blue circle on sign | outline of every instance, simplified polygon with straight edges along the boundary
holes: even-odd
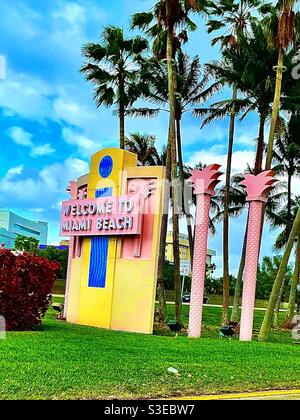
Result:
[[[109,156],[105,156],[101,161],[99,167],[99,172],[101,177],[103,178],[107,178],[111,175],[113,168],[113,161],[111,157]]]

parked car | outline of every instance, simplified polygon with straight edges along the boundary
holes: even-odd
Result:
[[[191,301],[191,295],[189,294],[185,294],[187,295],[183,295],[182,302],[185,303],[190,303]],[[204,297],[203,302],[205,304],[209,304],[209,299],[208,297]]]

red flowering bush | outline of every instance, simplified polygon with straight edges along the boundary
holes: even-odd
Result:
[[[0,315],[4,317],[6,321],[6,326],[9,331],[22,331],[31,330],[33,327],[41,324],[41,318],[45,315],[51,300],[51,291],[54,285],[56,278],[56,272],[60,269],[60,264],[43,258],[25,253],[24,254],[16,255],[9,250],[0,249]]]

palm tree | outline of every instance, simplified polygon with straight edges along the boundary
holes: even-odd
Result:
[[[239,48],[239,37],[249,32],[250,25],[253,20],[253,12],[262,4],[261,0],[242,0],[238,1],[234,0],[219,0],[212,3],[210,13],[213,17],[209,19],[207,24],[209,33],[224,31],[222,34],[214,38],[212,42],[212,45],[219,43],[226,48],[229,46]]]
[[[163,147],[156,157],[156,166],[166,166],[167,158],[167,150],[166,146],[163,146]]]
[[[219,90],[220,86],[220,82],[214,82],[208,88],[207,84],[210,78],[209,72],[200,66],[200,58],[197,56],[192,59],[180,49],[176,54],[175,58],[176,62],[176,75],[177,79],[176,96],[176,133],[178,156],[178,160],[179,176],[181,180],[183,193],[182,202],[183,213],[186,217],[191,257],[193,256],[193,245],[192,218],[189,207],[186,202],[184,191],[185,191],[185,183],[184,168],[182,148],[182,133],[181,128],[184,115],[194,112],[195,106],[208,100],[213,94]],[[160,106],[160,108],[133,108],[129,114],[136,117],[156,117],[160,111],[165,111],[169,112],[168,106],[169,104],[166,66],[160,61],[154,58],[144,64],[143,80],[147,81],[149,91],[147,99],[152,102]]]
[[[291,44],[295,44],[297,33],[296,25],[299,20],[294,11],[295,5],[299,2],[296,0],[278,0],[276,6],[267,5],[260,10],[264,13],[269,13],[264,22],[269,39],[271,45],[277,48],[278,52],[278,60],[276,68],[276,82],[272,116],[267,153],[266,166],[266,170],[270,169],[272,165],[273,155],[273,149],[276,131],[277,122],[279,115],[283,73],[285,69],[284,64],[284,52],[289,48]]]
[[[282,249],[283,246],[286,245],[286,241],[291,231],[293,222],[295,217],[295,213],[292,213],[292,181],[294,177],[300,175],[300,141],[299,137],[300,123],[300,116],[296,114],[291,117],[287,127],[284,130],[282,134],[278,133],[276,144],[275,143],[274,157],[277,163],[278,163],[275,169],[278,174],[287,176],[287,185],[288,189],[287,200],[287,204],[283,211],[284,215],[283,219],[285,228],[283,233],[278,238],[275,245],[277,249]]]
[[[287,64],[288,69],[290,64],[283,56],[284,52],[292,42],[297,45],[299,34],[300,13],[294,13],[294,6],[299,2],[295,1],[278,1],[276,10],[271,8],[273,12],[267,21],[269,33],[274,35],[274,42],[279,51],[279,56],[277,70],[277,79],[273,113],[269,140],[267,165],[271,166],[273,158],[273,148],[279,113],[279,107],[281,101],[283,109],[292,111],[292,114],[299,114],[300,105],[299,98],[299,80],[292,80],[285,88],[285,94],[281,96],[282,88],[283,71],[285,68],[283,64]],[[298,209],[287,243],[281,268],[275,280],[271,295],[260,332],[259,338],[262,342],[267,340],[270,332],[274,310],[279,299],[284,271],[287,267],[294,244],[295,239],[298,237],[298,232],[300,216],[300,209]],[[288,58],[295,53],[292,51],[287,56]]]
[[[293,248],[295,243],[295,239],[299,236],[300,232],[300,209],[299,209],[296,216],[286,247],[279,270],[275,279],[270,298],[260,331],[258,339],[261,341],[267,341],[269,336],[270,330],[271,328],[273,315],[280,292],[281,287]]]
[[[297,241],[295,264],[294,272],[292,280],[291,285],[288,308],[285,321],[285,325],[289,327],[291,325],[295,312],[296,295],[297,291],[297,286],[299,282],[300,274],[300,238],[298,234]],[[300,204],[300,200],[298,196],[299,206]]]
[[[177,157],[176,134],[176,72],[174,58],[178,45],[182,41],[187,41],[188,31],[197,29],[195,23],[191,21],[190,16],[193,13],[198,13],[204,11],[209,1],[203,0],[157,0],[152,10],[148,13],[139,13],[134,15],[132,19],[132,26],[142,29],[152,38],[154,38],[154,51],[166,59],[168,74],[168,91],[170,111],[168,143],[167,176],[169,181],[177,179]],[[180,266],[179,241],[179,221],[177,196],[176,191],[172,191],[175,192],[171,195],[173,228],[174,279],[176,299],[175,306],[175,312],[177,321],[181,324],[181,289]],[[165,253],[165,245],[167,230],[168,216],[165,214],[161,235],[160,258],[158,280],[158,289],[163,288],[163,276]]]
[[[290,234],[293,222],[295,219],[299,206],[299,197],[293,198],[287,192],[287,200],[284,201],[290,202],[289,209],[287,205],[281,206],[281,209],[277,212],[273,211],[269,218],[271,226],[274,228],[281,228],[282,230],[279,234],[276,240],[274,247],[275,250],[279,250],[283,249],[286,245]],[[279,318],[279,312],[286,279],[284,277],[281,286],[279,295],[278,295],[274,313],[274,325],[277,329]],[[296,257],[295,266],[295,273],[297,270],[297,265],[299,265],[299,261]],[[296,291],[297,282],[294,288],[295,288],[294,293]],[[291,294],[292,292],[293,285],[291,285]],[[298,252],[297,250],[296,255],[297,258]]]
[[[223,60],[220,62],[214,62],[208,65],[208,69],[213,72],[216,78],[226,84],[237,87],[239,91],[243,93],[243,98],[236,101],[235,106],[238,112],[242,112],[241,121],[252,111],[257,111],[260,119],[257,143],[257,148],[255,164],[255,174],[261,173],[262,169],[264,153],[264,133],[267,120],[271,112],[270,104],[272,100],[273,96],[275,81],[275,76],[272,70],[277,60],[277,50],[270,47],[262,25],[256,21],[251,23],[251,35],[245,34],[240,35],[238,49],[227,48],[223,50]],[[204,124],[216,118],[225,117],[228,113],[233,104],[231,100],[226,100],[212,105],[209,109],[195,110],[198,116],[206,116]]]
[[[287,208],[282,211],[281,220],[284,220],[284,230],[277,240],[277,245],[282,246],[286,245],[286,250],[284,256],[281,269],[276,278],[260,333],[260,338],[262,341],[267,340],[271,326],[274,310],[278,311],[279,306],[281,299],[281,292],[283,288],[284,277],[282,274],[288,263],[295,241],[299,234],[297,223],[300,218],[300,210],[298,206],[293,216],[292,208],[292,196],[291,185],[292,177],[299,173],[299,156],[300,146],[298,138],[298,132],[300,120],[299,115],[295,109],[288,126],[288,129],[281,140],[280,136],[277,143],[277,149],[273,154],[281,164],[278,168],[287,171],[288,181],[288,201]],[[285,268],[283,264],[286,263]]]
[[[262,170],[264,151],[264,134],[266,122],[271,110],[269,105],[272,99],[274,83],[272,69],[276,62],[277,57],[275,49],[269,46],[261,24],[255,21],[251,23],[251,37],[247,34],[240,34],[238,49],[225,49],[223,52],[223,62],[210,64],[209,67],[220,81],[235,86],[243,93],[244,97],[233,102],[233,100],[222,101],[214,104],[208,109],[200,109],[195,112],[197,116],[206,115],[203,125],[217,119],[226,117],[234,104],[237,112],[242,113],[241,121],[252,111],[257,110],[260,118],[254,173],[258,175]],[[247,240],[247,227],[246,225],[240,263],[235,288],[233,307],[231,318],[231,322],[238,322],[240,315],[240,305],[243,275],[245,263]]]
[[[139,133],[134,133],[130,135],[130,137],[125,139],[125,149],[131,152],[136,154],[138,157],[138,161],[139,165],[144,166],[156,166],[159,159],[159,154],[155,146],[156,136],[152,135],[148,135]]]
[[[251,34],[241,34],[239,40],[239,49],[225,49],[223,52],[224,61],[214,63],[209,66],[219,80],[223,80],[225,84],[236,85],[245,97],[236,101],[235,105],[239,112],[243,112],[241,119],[243,119],[252,111],[257,110],[260,118],[254,173],[257,174],[262,171],[264,152],[264,137],[265,125],[271,113],[270,104],[272,100],[275,83],[275,77],[272,69],[277,61],[277,50],[270,46],[261,22],[255,21],[251,23]],[[244,268],[247,237],[247,228],[246,230],[243,243],[243,247],[239,269],[236,283],[233,308],[231,317],[231,321],[239,322],[239,315],[240,298],[242,287],[242,280]],[[214,104],[207,110],[204,109],[196,110],[197,116],[206,115],[205,124],[217,118],[224,118],[232,105],[232,101],[228,100]],[[295,93],[296,82],[286,76],[283,86],[284,90],[290,98],[290,89]]]
[[[86,44],[83,48],[83,54],[87,61],[81,69],[81,73],[86,75],[86,79],[94,84],[95,88],[94,97],[97,107],[104,105],[108,107],[115,106],[119,118],[120,132],[120,146],[123,150],[125,146],[125,119],[126,113],[134,103],[143,93],[147,89],[145,84],[139,79],[140,69],[140,61],[143,54],[148,49],[148,44],[146,40],[139,36],[129,39],[125,38],[123,29],[112,26],[105,27],[101,37],[101,43],[92,43]]]
[[[200,60],[198,56],[191,60],[188,55],[179,51],[177,55],[176,66],[177,83],[176,96],[176,132],[178,156],[179,175],[181,182],[183,194],[182,196],[183,212],[186,217],[191,257],[191,261],[193,265],[194,242],[194,238],[192,230],[192,218],[189,207],[186,202],[184,191],[185,191],[184,166],[182,148],[182,120],[184,115],[189,112],[193,112],[195,106],[206,101],[215,93],[220,89],[220,83],[217,81],[208,87],[206,87],[211,75],[206,71],[202,72],[201,70]]]
[[[252,20],[252,10],[260,4],[260,0],[248,0],[234,1],[220,0],[213,3],[211,13],[213,16],[208,23],[208,32],[210,33],[224,29],[225,31],[222,35],[213,39],[212,44],[221,43],[222,49],[225,48],[238,51],[240,36],[248,31],[248,27]],[[229,195],[232,163],[236,114],[237,116],[236,104],[238,93],[237,87],[233,84],[232,103],[230,111],[230,117],[228,147],[225,190],[224,201],[223,239],[223,300],[222,325],[228,324],[229,298],[230,277],[229,270],[229,216],[228,212],[229,204]]]

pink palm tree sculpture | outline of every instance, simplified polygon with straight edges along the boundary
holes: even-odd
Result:
[[[222,174],[219,170],[221,166],[217,164],[213,164],[200,171],[195,169],[191,172],[194,191],[197,197],[195,228],[195,238],[193,268],[192,282],[191,301],[189,323],[189,338],[197,338],[201,336],[202,313],[203,305],[206,270],[206,260],[208,240],[209,219],[209,215],[211,200],[211,196],[215,195],[215,188],[220,181],[219,178]]]
[[[263,208],[268,199],[269,193],[277,181],[274,177],[275,171],[265,171],[256,176],[254,175],[245,175],[245,179],[239,184],[245,187],[247,194],[247,199],[250,203],[249,212],[249,218],[248,235],[246,256],[244,278],[244,283],[242,305],[242,310],[240,330],[240,341],[252,341],[255,298],[257,273],[260,249],[260,241],[262,225]]]

